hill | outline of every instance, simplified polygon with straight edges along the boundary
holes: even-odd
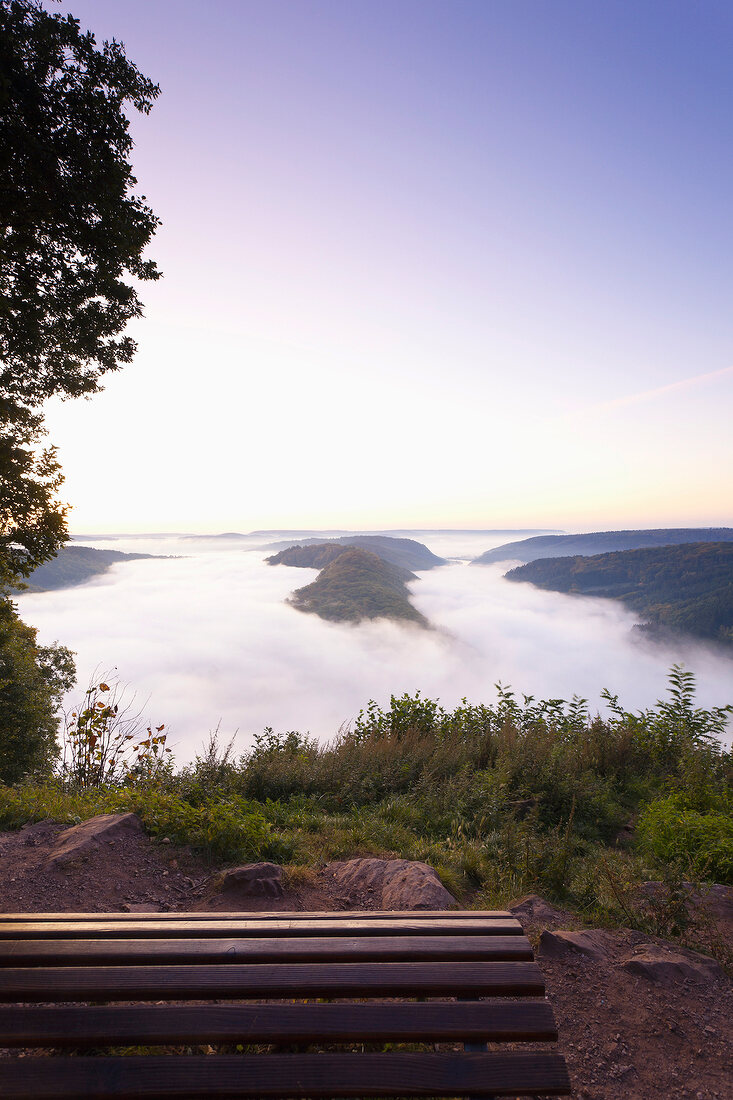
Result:
[[[601,532],[564,535],[543,535],[503,544],[486,552],[474,560],[473,564],[489,564],[506,560],[533,561],[537,559],[584,555],[590,555],[652,547],[707,542],[733,542],[733,528],[688,528],[684,529],[657,529]]]
[[[151,558],[155,555],[131,553],[73,545],[67,545],[60,549],[56,557],[40,566],[31,574],[23,591],[28,592],[40,592],[59,589],[83,584],[95,577],[104,574],[112,564],[122,561]]]
[[[698,542],[689,544],[623,551],[599,555],[552,558],[536,560],[511,570],[506,574],[507,580],[528,582],[547,590],[598,597],[618,599],[643,616],[645,627],[656,632],[665,631],[683,632],[697,637],[733,644],[733,542]]]
[[[427,626],[427,620],[410,604],[406,581],[416,578],[412,572],[383,560],[375,554],[359,547],[350,547],[343,550],[324,567],[314,582],[295,591],[288,601],[299,610],[316,614],[327,620],[359,622],[365,619],[387,618]]]
[[[412,539],[377,535],[356,535],[331,539],[317,538],[299,540],[281,549],[282,543],[271,548],[282,551],[266,559],[271,564],[284,564],[305,567],[321,567],[311,565],[307,556],[303,551],[310,548],[320,551],[329,546],[356,547],[369,551],[378,556],[384,561],[408,570],[426,570],[445,564],[445,560],[432,553],[425,545]]]
[[[338,543],[326,542],[306,545],[293,545],[266,559],[267,563],[273,565],[281,564],[298,568],[311,568],[322,569],[337,557],[346,552],[348,548]]]

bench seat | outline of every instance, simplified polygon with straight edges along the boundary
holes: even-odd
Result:
[[[112,914],[0,914],[0,1048],[0,1097],[16,1100],[98,1098],[313,1097],[474,1097],[567,1095],[571,1089],[564,1060],[552,1046],[558,1036],[541,974],[520,924],[507,912],[428,913]]]

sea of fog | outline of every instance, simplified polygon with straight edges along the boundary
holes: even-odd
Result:
[[[666,690],[667,670],[677,662],[697,673],[699,702],[707,706],[733,702],[733,660],[707,646],[686,642],[662,646],[649,644],[633,632],[634,616],[616,602],[550,593],[502,579],[511,563],[480,567],[467,564],[483,551],[519,536],[503,533],[421,531],[413,535],[450,564],[424,573],[411,585],[413,601],[436,629],[430,631],[383,621],[353,625],[333,624],[295,610],[284,601],[291,590],[315,579],[318,571],[266,565],[267,542],[288,540],[288,533],[239,539],[174,536],[98,536],[76,540],[86,545],[167,556],[123,563],[88,584],[52,592],[22,595],[17,601],[23,618],[38,629],[41,642],[61,641],[75,651],[81,692],[94,676],[116,674],[155,724],[164,723],[179,763],[192,758],[215,727],[241,751],[268,725],[279,731],[295,729],[327,741],[371,699],[386,705],[391,694],[420,691],[451,708],[464,697],[473,702],[494,701],[497,681],[538,698],[583,696],[602,712],[601,689],[608,687],[628,710],[651,706]]]

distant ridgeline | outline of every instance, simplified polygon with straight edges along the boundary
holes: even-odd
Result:
[[[487,564],[508,560],[528,562],[541,558],[551,558],[582,555],[594,555],[642,548],[705,542],[733,542],[733,528],[688,528],[598,532],[594,533],[538,536],[504,544],[486,552],[474,560],[473,564]]]
[[[31,574],[22,592],[40,592],[64,588],[83,584],[96,576],[104,574],[112,564],[122,561],[150,558],[155,555],[131,553],[73,545],[68,545],[61,548],[56,557],[36,568]]]
[[[386,618],[428,626],[427,620],[410,603],[407,581],[417,579],[412,569],[427,569],[443,564],[443,560],[415,540],[390,538],[386,536],[351,536],[335,540],[323,541],[305,540],[266,559],[270,565],[282,564],[322,570],[314,582],[294,592],[288,601],[301,611],[314,613],[327,620],[356,622],[366,619]]]
[[[423,544],[409,538],[397,538],[379,535],[357,535],[355,536],[341,536],[333,539],[315,538],[303,539],[267,559],[270,564],[283,564],[314,568],[320,568],[333,558],[328,558],[322,562],[317,560],[320,552],[332,552],[334,548],[357,547],[370,551],[385,561],[408,570],[426,570],[445,564],[445,559],[435,555]],[[308,558],[308,551],[316,551],[312,558]]]
[[[698,542],[630,550],[590,556],[560,557],[535,560],[511,570],[505,575],[508,580],[529,582],[542,589],[573,594],[618,599],[644,617],[643,628],[653,633],[681,632],[697,637],[733,645],[733,541]]]

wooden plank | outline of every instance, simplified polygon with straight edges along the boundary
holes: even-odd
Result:
[[[119,912],[99,913],[54,912],[50,913],[0,913],[0,922],[17,921],[57,922],[70,921],[77,923],[81,921],[137,921],[150,918],[157,921],[196,920],[240,920],[249,916],[259,920],[302,920],[321,919],[326,920],[412,919],[416,917],[427,919],[435,917],[452,920],[473,919],[510,919],[512,915],[510,911],[456,910],[431,911],[427,910],[370,910],[253,912],[245,913],[240,912],[192,911],[136,913]]]
[[[387,919],[341,922],[322,920],[264,920],[254,919],[164,922],[157,920],[141,920],[121,922],[103,920],[80,922],[39,922],[34,920],[0,923],[0,939],[104,937],[109,938],[243,936],[308,936],[431,935],[456,935],[456,922],[439,918],[422,919],[413,917],[398,921]],[[460,929],[462,935],[523,935],[523,929],[516,919],[482,919],[461,920]]]
[[[477,1002],[448,1002],[344,1004],[306,1004],[86,1007],[0,1008],[0,1047],[87,1047],[195,1043],[282,1043],[412,1041],[552,1041],[558,1039],[550,1004],[533,1002]]]
[[[0,966],[31,967],[47,965],[66,966],[143,964],[192,964],[223,963],[326,962],[488,960],[532,960],[532,947],[525,936],[455,936],[344,937],[242,938],[142,939],[0,940]]]
[[[410,962],[402,963],[286,964],[167,966],[8,968],[0,971],[0,1002],[144,1000],[226,998],[429,996],[543,995],[544,984],[540,968],[533,962]]]
[[[558,1054],[505,1052],[481,1054],[337,1054],[194,1057],[65,1058],[27,1058],[0,1062],[0,1095],[7,1100],[105,1100],[141,1100],[164,1097],[179,1100],[198,1100],[202,1097],[377,1097],[500,1096],[570,1094],[570,1084],[564,1060]]]

